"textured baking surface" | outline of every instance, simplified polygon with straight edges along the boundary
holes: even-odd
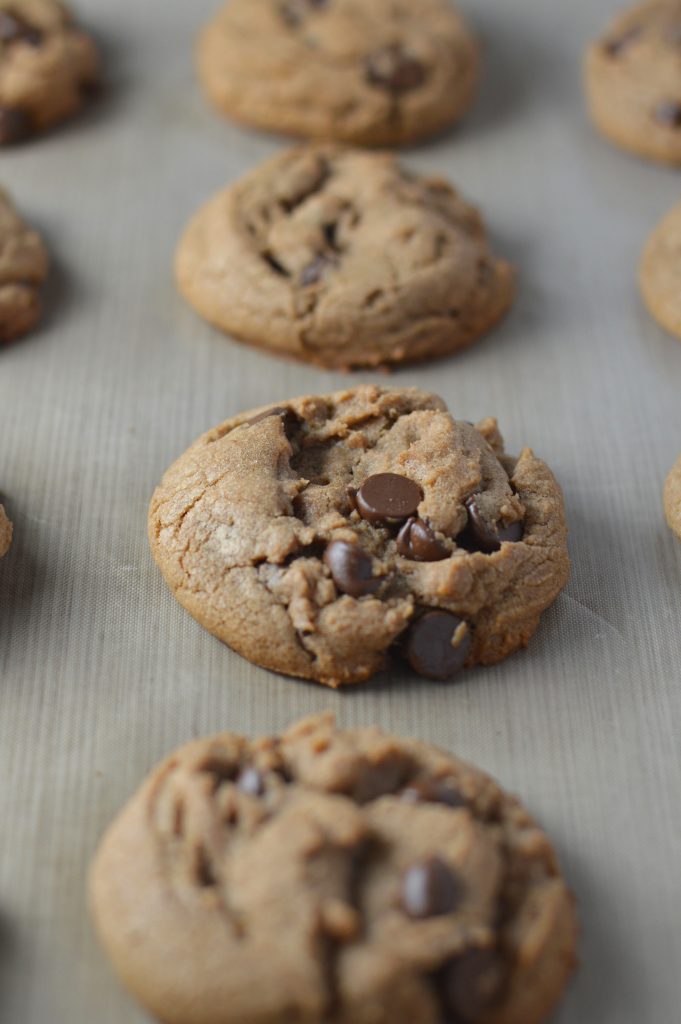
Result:
[[[279,148],[278,140],[233,128],[211,112],[194,83],[189,41],[214,7],[212,0],[193,3],[81,0],[77,9],[103,42],[111,80],[109,100],[41,140],[3,154],[0,176],[25,214],[45,236],[57,263],[41,329],[0,354],[0,498],[15,526],[15,540],[0,568],[0,1017],[9,1024],[141,1024],[145,1019],[119,990],[94,940],[85,907],[84,875],[100,834],[151,766],[178,743],[221,729],[270,733],[308,712],[333,709],[344,726],[372,723],[444,746],[496,775],[549,831],[582,907],[582,969],[555,1021],[561,1024],[672,1024],[680,1002],[679,864],[681,547],[663,520],[662,484],[681,447],[681,346],[651,321],[636,291],[639,251],[653,227],[678,199],[679,175],[620,153],[594,135],[583,110],[579,73],[583,47],[619,6],[614,0],[555,2],[484,0],[462,5],[486,42],[488,66],[480,105],[462,130],[404,156],[417,171],[444,173],[486,211],[497,245],[519,268],[518,306],[497,332],[459,357],[395,374],[394,380],[440,393],[460,419],[497,415],[512,452],[529,440],[563,484],[571,527],[572,579],[525,653],[446,688],[402,673],[386,684],[338,695],[253,668],[208,635],[172,600],[149,554],[145,533],[147,502],[164,469],[204,430],[244,408],[376,378],[320,372],[231,344],[199,320],[173,290],[172,250],[187,219],[203,199]]]

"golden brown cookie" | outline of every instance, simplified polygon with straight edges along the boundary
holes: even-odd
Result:
[[[0,345],[28,332],[38,321],[42,309],[40,289],[48,273],[49,258],[43,242],[39,235],[24,222],[15,210],[8,195],[0,189]]]
[[[447,0],[254,0],[229,0],[201,34],[198,52],[198,69],[205,92],[222,113],[260,128],[293,135],[377,146],[405,143],[437,132],[459,119],[471,105],[478,79],[479,49],[463,21]]]
[[[195,215],[182,237],[175,262],[179,290],[201,315],[226,332],[272,351],[329,367],[346,368],[405,362],[443,355],[468,345],[489,330],[509,310],[515,290],[512,268],[492,253],[481,217],[443,179],[418,177],[403,170],[393,157],[325,145],[307,145],[279,155],[216,196]]]
[[[11,544],[13,531],[12,524],[8,518],[2,505],[0,503],[0,559],[6,554]]]
[[[166,1024],[348,1024],[541,1024],[556,1004],[575,965],[576,915],[551,843],[521,805],[481,771],[423,743],[391,737],[374,728],[339,731],[330,715],[300,721],[283,735],[253,742],[232,733],[194,742],[176,752],[156,769],[106,833],[91,875],[91,903],[100,936],[122,981],[147,1009]]]
[[[674,533],[681,539],[681,456],[672,469],[666,481],[664,492],[664,505],[667,522]]]
[[[644,250],[640,271],[640,282],[643,296],[650,313],[664,328],[681,338],[681,203],[666,216],[653,232]]]
[[[319,397],[306,397],[236,416],[203,436],[170,468],[153,497],[149,515],[149,535],[153,554],[173,594],[198,622],[249,660],[275,671],[336,686],[364,681],[400,655],[422,676],[448,680],[464,667],[495,663],[527,644],[544,612],[567,581],[569,567],[562,493],[550,470],[527,448],[517,457],[506,455],[494,419],[474,425],[454,419],[438,397],[413,389],[364,387]]]
[[[601,132],[617,145],[647,158],[673,164],[681,164],[681,0],[655,0],[624,12],[610,24],[603,36],[590,46],[586,60],[586,88],[592,118]]]
[[[68,9],[56,0],[0,0],[0,145],[13,144],[41,132],[75,113],[87,102],[96,86],[99,78],[99,59],[93,40],[76,25]]]

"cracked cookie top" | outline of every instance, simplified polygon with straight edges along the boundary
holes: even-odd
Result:
[[[41,310],[40,288],[47,276],[49,263],[47,251],[40,236],[24,222],[14,208],[8,195],[0,188],[0,344],[22,335],[32,328],[39,318]]]
[[[676,164],[681,162],[681,2],[677,0],[654,0],[620,14],[588,51],[586,71],[590,106],[596,123],[612,141],[636,153],[653,159]]]
[[[103,840],[91,877],[92,904],[99,932],[123,980],[142,1003],[167,1024],[415,1024],[539,1024],[557,1002],[574,964],[576,933],[574,908],[550,843],[520,804],[480,771],[423,743],[394,738],[374,728],[338,731],[331,716],[318,716],[298,723],[281,736],[253,742],[230,734],[192,743],[165,760],[133,798]]]
[[[69,116],[82,107],[97,87],[99,72],[99,60],[94,43],[74,22],[67,8],[54,0],[0,0],[0,146],[19,142]]]
[[[229,0],[201,34],[198,55],[199,74],[206,93],[216,106],[229,116],[270,131],[374,146],[400,144],[433,134],[459,119],[472,104],[479,73],[478,49],[466,25],[446,0]]]
[[[2,505],[0,503],[0,558],[6,554],[11,544],[12,536],[12,524],[8,518]]]
[[[474,425],[454,419],[439,398],[417,390],[363,387],[326,396],[302,398],[235,417],[202,437],[166,474],[150,505],[149,534],[153,554],[175,596],[205,627],[257,665],[335,686],[362,681],[387,665],[391,653],[402,655],[420,675],[447,680],[463,667],[493,663],[526,644],[538,625],[540,613],[552,602],[568,578],[566,532],[561,491],[549,469],[527,448],[517,458],[506,455],[494,419]]]
[[[204,317],[226,331],[255,344],[314,363],[340,368],[415,360],[448,353],[471,343],[498,321],[512,303],[514,288],[511,266],[493,256],[481,217],[443,179],[415,176],[400,167],[394,157],[322,145],[309,145],[281,154],[211,200],[193,217],[179,245],[176,264],[178,284],[185,297]]]

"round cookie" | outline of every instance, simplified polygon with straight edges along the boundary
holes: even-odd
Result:
[[[49,260],[45,246],[40,236],[23,221],[14,208],[8,195],[0,188],[0,345],[28,332],[38,321],[41,311],[40,288],[47,276]]]
[[[644,250],[640,271],[640,283],[643,296],[650,313],[664,328],[681,338],[681,203],[666,216],[653,232]]]
[[[438,132],[459,119],[471,106],[479,75],[479,50],[466,25],[446,0],[239,0],[229,0],[201,34],[198,51],[199,78],[207,95],[224,114],[259,128],[299,136],[378,146],[407,143]]]
[[[681,164],[681,0],[655,0],[619,15],[611,24],[601,38],[590,46],[586,60],[586,88],[591,115],[598,129],[614,143],[641,156],[671,164]]]
[[[401,169],[394,157],[312,143],[277,156],[213,198],[193,217],[178,246],[175,271],[181,292],[203,317],[228,333],[269,350],[328,367],[345,368],[405,362],[443,355],[470,344],[492,327],[510,308],[515,290],[511,266],[492,254],[481,218],[443,179],[417,177]]]
[[[667,521],[673,532],[681,539],[681,456],[672,469],[666,481],[664,492],[664,505]]]
[[[569,570],[562,492],[549,469],[527,448],[517,458],[506,455],[494,419],[474,425],[453,419],[440,399],[419,390],[363,387],[320,397],[306,397],[234,417],[203,436],[170,468],[150,502],[149,535],[152,552],[173,594],[198,622],[243,656],[267,669],[336,686],[363,681],[389,665],[390,654],[400,654],[422,676],[448,680],[464,667],[497,662],[527,644],[544,612],[565,585]]]
[[[8,518],[2,505],[0,503],[0,559],[6,554],[11,544],[13,531],[12,524]]]
[[[91,903],[98,931],[121,979],[142,1004],[166,1024],[437,1024],[539,1024],[547,1019],[575,966],[576,914],[550,842],[517,800],[479,770],[421,742],[393,738],[374,728],[338,731],[331,716],[317,716],[293,725],[284,735],[253,742],[231,734],[197,741],[179,750],[157,768],[125,808],[103,839],[91,875]]]
[[[91,38],[76,26],[68,10],[56,0],[0,0],[0,145],[13,144],[41,132],[75,113],[86,103],[96,87],[99,75],[99,60],[96,48]]]

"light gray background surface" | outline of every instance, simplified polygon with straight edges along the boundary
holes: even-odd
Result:
[[[549,462],[564,486],[571,525],[572,580],[526,653],[446,688],[400,674],[344,694],[278,677],[245,663],[202,630],[171,598],[149,556],[145,534],[147,500],[163,471],[202,431],[245,407],[370,379],[307,369],[233,344],[201,322],[176,294],[170,270],[173,247],[186,219],[205,198],[284,143],[222,122],[203,102],[193,76],[190,48],[194,31],[214,7],[213,1],[81,0],[79,7],[103,40],[110,94],[97,111],[22,149],[0,154],[0,179],[49,240],[56,264],[45,325],[28,340],[0,352],[0,486],[16,528],[16,543],[0,569],[0,1021],[4,1024],[139,1024],[144,1019],[118,987],[94,941],[86,911],[84,880],[99,835],[143,775],[173,745],[218,729],[269,732],[306,713],[331,708],[345,725],[373,723],[439,743],[486,768],[522,796],[553,836],[582,911],[582,968],[556,1020],[561,1024],[677,1024],[681,1018],[681,638],[681,547],[665,526],[660,500],[664,476],[681,449],[681,345],[655,326],[640,304],[635,285],[637,258],[648,231],[679,196],[681,175],[617,153],[592,133],[583,114],[579,78],[582,46],[617,7],[615,0],[467,0],[488,52],[484,89],[475,113],[462,130],[404,155],[413,169],[445,173],[485,210],[499,249],[519,267],[519,298],[513,315],[492,337],[457,358],[396,373],[392,381],[438,390],[461,419],[497,415],[511,451],[529,443]]]

